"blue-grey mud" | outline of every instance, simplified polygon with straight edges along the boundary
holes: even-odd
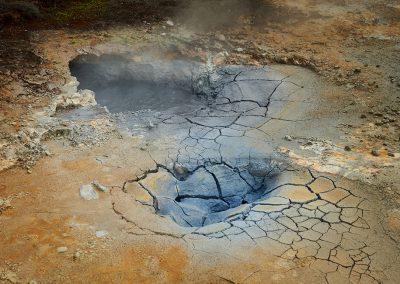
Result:
[[[183,5],[173,6],[179,0],[157,1],[38,1],[33,2],[64,2],[66,6],[57,5],[56,10],[86,2],[79,10],[66,10],[75,22],[56,27],[50,24],[40,28],[2,25],[3,9],[0,12],[0,282],[15,283],[377,283],[399,283],[400,204],[399,103],[400,77],[398,59],[400,27],[400,7],[395,1],[375,0],[357,1],[261,0],[181,1]],[[75,17],[84,9],[111,9],[102,4],[117,3],[107,14],[117,19],[82,20]],[[143,3],[164,3],[153,11],[140,9]],[[6,15],[12,22],[16,13]]]

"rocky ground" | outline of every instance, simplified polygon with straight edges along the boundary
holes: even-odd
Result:
[[[301,282],[330,283],[399,283],[400,181],[400,68],[400,4],[396,1],[288,1],[221,1],[217,4],[206,1],[194,1],[183,4],[163,4],[164,14],[155,8],[137,9],[134,20],[127,9],[118,11],[121,21],[80,18],[57,27],[54,22],[38,22],[25,27],[5,26],[0,35],[0,228],[0,281],[16,283],[91,282],[116,282],[297,283]],[[136,64],[146,63],[156,70],[169,70],[171,61],[203,66],[208,83],[205,94],[217,90],[216,99],[203,101],[185,112],[109,113],[97,104],[95,93],[77,89],[78,81],[70,75],[69,62],[81,54],[122,54]],[[177,78],[188,76],[183,65],[174,65]]]

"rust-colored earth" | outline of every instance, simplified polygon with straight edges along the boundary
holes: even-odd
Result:
[[[282,1],[196,1],[163,3],[161,7],[146,8],[135,2],[115,11],[115,19],[106,16],[70,19],[60,24],[59,19],[40,19],[18,24],[5,25],[0,32],[0,283],[330,283],[399,283],[400,183],[400,3],[396,1],[337,1],[287,0]],[[138,181],[143,174],[156,168],[153,158],[175,141],[170,136],[161,142],[148,141],[139,135],[127,135],[105,117],[56,125],[53,119],[71,107],[85,106],[83,102],[64,95],[72,92],[73,81],[68,64],[76,55],[90,53],[124,53],[132,50],[136,52],[135,60],[139,61],[149,56],[171,60],[186,59],[218,65],[237,64],[257,66],[272,65],[283,74],[301,74],[295,79],[314,92],[307,98],[319,105],[307,111],[309,125],[297,128],[281,117],[261,129],[278,141],[279,149],[294,165],[305,170],[287,178],[289,183],[300,183],[302,187],[280,191],[280,198],[299,199],[298,216],[288,211],[280,224],[286,228],[277,240],[271,231],[259,232],[266,237],[252,236],[255,231],[245,230],[250,237],[243,238],[225,233],[223,237],[212,236],[188,232],[136,201],[135,194],[126,190],[124,185]],[[318,201],[331,203],[323,218],[329,229],[299,232],[305,213],[303,201],[313,210],[310,201],[318,190],[330,191]],[[108,192],[99,191],[97,200],[83,200],[78,189],[94,180],[108,187]],[[315,182],[326,179],[316,191],[303,191],[310,171]],[[299,112],[295,103],[283,109],[282,117]],[[95,129],[89,134],[72,130],[76,122],[78,129]],[[338,206],[347,192],[352,193],[343,207]],[[358,197],[370,205],[353,204]],[[268,204],[263,210],[274,210],[276,204]],[[293,236],[293,232],[302,236],[301,240]],[[350,221],[354,214],[361,218]],[[341,243],[331,246],[339,238]]]

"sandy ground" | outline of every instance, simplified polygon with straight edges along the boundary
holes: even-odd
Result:
[[[81,30],[69,29],[52,29],[4,33],[1,38],[0,84],[0,151],[0,281],[8,282],[51,283],[77,282],[172,283],[183,282],[206,283],[335,283],[358,282],[399,283],[399,267],[400,198],[399,191],[400,70],[399,65],[400,4],[396,1],[288,1],[272,4],[256,13],[231,5],[238,22],[223,13],[229,5],[208,12],[207,3],[188,6],[171,18],[173,27],[164,22]],[[123,191],[125,184],[155,166],[149,154],[160,151],[158,143],[122,133],[111,121],[101,118],[69,122],[64,125],[54,122],[55,108],[89,104],[74,93],[74,79],[69,75],[68,62],[81,53],[121,53],[128,50],[137,52],[138,57],[157,56],[169,59],[180,58],[203,61],[211,60],[215,65],[234,64],[273,65],[282,72],[296,73],[296,80],[306,87],[305,93],[315,107],[302,109],[299,103],[283,105],[282,117],[299,113],[310,120],[306,123],[293,125],[281,119],[262,130],[271,135],[276,145],[275,150],[286,155],[297,167],[309,169],[316,176],[325,176],[335,181],[335,189],[342,188],[369,203],[355,206],[367,226],[343,224],[344,220],[327,222],[341,238],[325,257],[320,256],[323,241],[304,238],[297,241],[271,237],[266,230],[266,237],[214,238],[207,235],[183,232],[171,221],[158,216],[135,201],[137,196]],[[95,179],[110,189],[97,200],[85,201],[79,195],[79,188]],[[325,236],[327,243],[335,243],[333,235]],[[93,132],[79,131],[88,125],[92,126]],[[306,179],[300,173],[293,180]],[[77,131],[71,130],[74,123],[79,126]],[[339,207],[340,199],[331,202]]]

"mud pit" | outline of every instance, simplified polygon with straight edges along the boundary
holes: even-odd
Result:
[[[166,62],[135,62],[122,56],[114,55],[104,55],[100,56],[90,55],[82,55],[70,62],[70,66],[71,74],[76,77],[80,83],[79,89],[90,89],[96,93],[96,100],[100,106],[106,106],[111,113],[132,112],[142,110],[164,111],[174,109],[174,111],[182,111],[191,106],[196,104],[197,97],[195,93],[192,76],[199,64],[189,63],[184,61]]]
[[[70,124],[69,135],[62,143],[88,136],[91,141],[103,134],[103,124],[107,130],[115,126],[118,136],[92,150],[77,148],[44,161],[29,179],[33,178],[38,181],[38,188],[43,191],[50,184],[63,189],[62,194],[54,192],[53,200],[63,200],[72,218],[66,221],[71,235],[87,233],[91,243],[94,234],[106,235],[104,243],[113,245],[122,241],[136,245],[143,241],[147,252],[149,240],[158,248],[173,245],[173,250],[179,247],[193,259],[189,269],[198,269],[199,265],[207,272],[218,267],[225,278],[237,281],[248,277],[249,270],[240,268],[234,276],[228,274],[232,263],[241,266],[250,264],[260,271],[252,281],[261,283],[275,275],[270,272],[275,267],[287,276],[287,268],[308,277],[317,277],[322,284],[325,278],[331,283],[340,283],[344,279],[373,282],[377,279],[394,279],[399,275],[393,267],[381,268],[388,258],[395,263],[398,252],[392,239],[381,228],[375,212],[380,212],[380,207],[369,202],[367,193],[341,177],[321,173],[306,165],[296,165],[282,147],[290,147],[301,142],[306,152],[317,149],[320,135],[336,132],[331,118],[327,116],[313,117],[310,113],[325,106],[319,78],[303,68],[275,66],[223,66],[213,69],[201,64],[185,61],[134,61],[131,56],[118,57],[118,68],[96,69],[95,84],[89,85],[74,67],[71,73],[77,75],[81,82],[80,88],[90,88],[98,93],[98,82],[119,82],[122,66],[134,66],[129,76],[137,81],[138,75],[131,76],[138,67],[151,66],[139,70],[151,70],[143,77],[148,81],[159,80],[177,86],[184,86],[185,93],[194,100],[189,109],[186,103],[153,109],[144,104],[137,110],[130,108],[107,112],[102,105],[92,103],[82,106],[75,104],[73,108],[57,108],[53,116],[44,118],[46,125],[50,123],[63,130]],[[98,200],[82,200],[78,189],[95,178],[109,190],[97,194]],[[91,259],[76,260],[75,250],[71,256],[76,267],[90,263]],[[88,92],[69,88],[73,93],[64,96],[75,98]],[[110,259],[125,257],[126,251],[112,252]],[[81,248],[87,245],[70,243],[69,249]],[[98,62],[99,57],[88,56],[85,60]],[[310,142],[300,137],[307,135],[316,137]],[[12,184],[19,180],[10,176],[6,182]],[[144,93],[160,97],[158,90]],[[76,129],[91,129],[91,132],[74,132]],[[38,200],[33,204],[47,204],[48,200]],[[6,239],[11,251],[13,238]],[[386,244],[385,250],[379,248],[383,239]],[[137,252],[125,258],[137,259]],[[298,275],[290,274],[287,279],[297,279]],[[71,77],[71,85],[78,83]],[[307,271],[300,263],[307,263]],[[29,182],[23,182],[24,186],[30,187]],[[38,212],[48,212],[46,208]],[[227,253],[230,263],[226,263]]]
[[[279,94],[284,87],[291,93],[293,88],[302,88],[289,81],[285,81],[285,77],[269,67],[262,67],[230,66],[214,69],[208,66],[193,62],[179,61],[155,61],[135,62],[126,57],[114,55],[103,55],[99,57],[90,55],[85,55],[77,58],[70,63],[71,74],[77,77],[80,83],[79,90],[88,89],[95,92],[96,100],[99,105],[107,108],[115,118],[130,128],[134,125],[138,125],[135,120],[146,118],[151,122],[150,129],[160,124],[163,130],[172,132],[175,136],[182,132],[173,126],[179,125],[191,131],[185,143],[191,140],[196,143],[205,142],[219,144],[216,140],[226,137],[245,137],[245,133],[273,119],[268,113],[273,96],[280,96],[287,97],[291,94]]]
[[[152,198],[152,206],[158,214],[169,216],[177,223],[182,226],[199,227],[227,220],[243,220],[251,207],[244,204],[252,204],[268,194],[268,184],[271,184],[279,168],[270,161],[256,161],[260,158],[252,158],[242,163],[238,163],[237,168],[224,163],[206,163],[190,172],[184,167],[180,165],[174,165],[174,173],[162,167],[155,173],[150,174],[138,183]],[[156,179],[156,184],[151,183]],[[149,203],[143,202],[143,204],[150,205]]]
[[[399,81],[398,54],[400,7],[391,1],[376,0],[360,1],[217,1],[180,1],[172,1],[71,1],[55,8],[48,16],[72,15],[72,21],[56,27],[51,23],[34,23],[34,27],[0,26],[0,282],[41,283],[334,283],[399,283],[400,236],[399,185]],[[95,6],[115,2],[114,6],[86,11],[80,21],[68,8],[84,2],[96,2]],[[94,200],[82,199],[81,188],[93,194]],[[100,16],[106,11],[107,19],[86,18],[87,13]],[[164,3],[146,8],[141,3]]]
[[[231,262],[241,267],[250,263],[260,270],[251,281],[263,283],[274,276],[270,271],[275,267],[287,276],[287,268],[307,277],[317,277],[321,282],[340,283],[346,278],[356,282],[396,279],[398,272],[390,266],[380,269],[390,259],[394,264],[398,253],[395,243],[380,226],[375,212],[380,212],[379,205],[371,205],[368,193],[342,177],[320,172],[336,170],[335,163],[328,159],[326,167],[317,169],[322,147],[329,146],[328,152],[339,149],[323,140],[327,136],[337,140],[336,122],[329,114],[329,105],[323,93],[331,87],[311,72],[299,67],[275,65],[271,66],[222,65],[217,67],[189,60],[140,58],[134,50],[130,54],[112,55],[103,51],[99,55],[81,55],[68,64],[72,75],[76,76],[80,84],[68,74],[63,94],[48,116],[40,117],[43,126],[63,135],[52,144],[56,152],[60,144],[72,146],[63,153],[45,160],[29,179],[38,180],[38,188],[44,191],[49,183],[62,190],[62,194],[55,192],[51,198],[64,202],[71,218],[66,221],[71,234],[85,233],[99,242],[98,234],[112,246],[125,242],[136,245],[151,242],[160,250],[171,245],[180,248],[191,257],[190,269],[209,271],[218,268],[225,278],[237,282],[252,275],[254,269],[237,269],[238,275],[230,276]],[[95,200],[84,200],[80,194],[81,186],[92,187],[94,178],[107,189],[97,192]],[[126,252],[111,250],[111,259],[124,256]],[[296,149],[298,155],[308,155],[307,164],[287,148]],[[101,141],[94,148],[84,149],[86,141],[92,142]],[[71,257],[78,268],[87,260],[76,260],[75,252]],[[83,247],[87,244],[67,244],[72,249]],[[39,194],[37,204],[49,204]],[[13,184],[19,179],[9,176],[7,183]],[[130,261],[138,259],[136,254],[126,256]],[[297,279],[299,274],[290,274],[287,279]],[[378,247],[383,239],[386,244],[385,250]],[[7,241],[12,251],[12,237]]]
[[[257,153],[252,144],[265,136],[258,128],[270,120],[269,111],[271,101],[288,87],[302,88],[295,84],[285,80],[284,76],[268,67],[226,66],[214,70],[198,63],[182,61],[161,61],[135,62],[126,57],[114,55],[85,55],[77,58],[70,63],[71,74],[76,76],[80,83],[79,88],[95,91],[95,98],[99,105],[106,106],[121,128],[127,128],[133,135],[140,126],[145,137],[153,137],[156,131],[158,140],[175,137],[176,143],[168,150],[170,154],[165,162],[157,162],[157,171],[146,174],[138,183],[151,198],[153,206],[157,214],[170,217],[180,226],[198,227],[233,219],[244,219],[257,200],[264,198],[273,190],[272,184],[284,166],[268,156],[275,153]],[[259,137],[247,134],[253,131],[258,132]],[[235,147],[235,151],[231,153],[223,153],[227,150],[231,151]]]
[[[86,64],[77,68],[70,64],[71,70],[81,82],[80,88],[88,88],[95,91],[95,97],[103,107],[113,105],[101,101],[105,93],[100,84],[127,82],[134,88],[137,82],[152,82],[146,86],[162,85],[185,91],[177,94],[168,89],[161,92],[159,88],[123,92],[122,98],[129,97],[129,103],[118,103],[106,116],[115,123],[120,132],[131,137],[140,137],[139,148],[144,164],[135,160],[135,166],[141,169],[135,176],[125,180],[121,186],[111,190],[110,195],[113,213],[129,227],[129,234],[137,236],[167,236],[214,253],[219,242],[229,242],[236,253],[253,246],[262,247],[280,259],[292,261],[312,260],[313,269],[328,279],[346,274],[355,281],[374,280],[381,277],[375,268],[382,260],[382,254],[377,253],[375,239],[383,234],[374,232],[377,221],[368,209],[368,201],[355,186],[328,174],[321,174],[308,167],[294,164],[282,147],[293,144],[292,137],[281,139],[285,134],[297,133],[299,141],[302,135],[315,135],[314,141],[304,143],[304,151],[309,151],[318,145],[318,136],[335,132],[332,120],[323,116],[316,119],[309,114],[323,106],[318,79],[302,68],[274,66],[223,66],[212,68],[206,65],[188,61],[161,60],[137,61],[126,55],[118,58],[115,66],[108,61],[110,57],[85,57]],[[86,120],[77,114],[81,111],[92,114],[91,119],[96,118],[99,105],[74,110],[58,118],[62,120]],[[112,157],[101,158],[102,166],[111,163]],[[95,72],[87,72],[94,66],[87,63],[94,60]],[[121,97],[113,93],[106,96],[113,99]],[[152,107],[152,97],[158,102]],[[176,96],[177,100],[170,100],[170,96]],[[100,61],[107,58],[105,65]],[[142,103],[141,98],[149,98]],[[365,239],[366,234],[371,241]]]

